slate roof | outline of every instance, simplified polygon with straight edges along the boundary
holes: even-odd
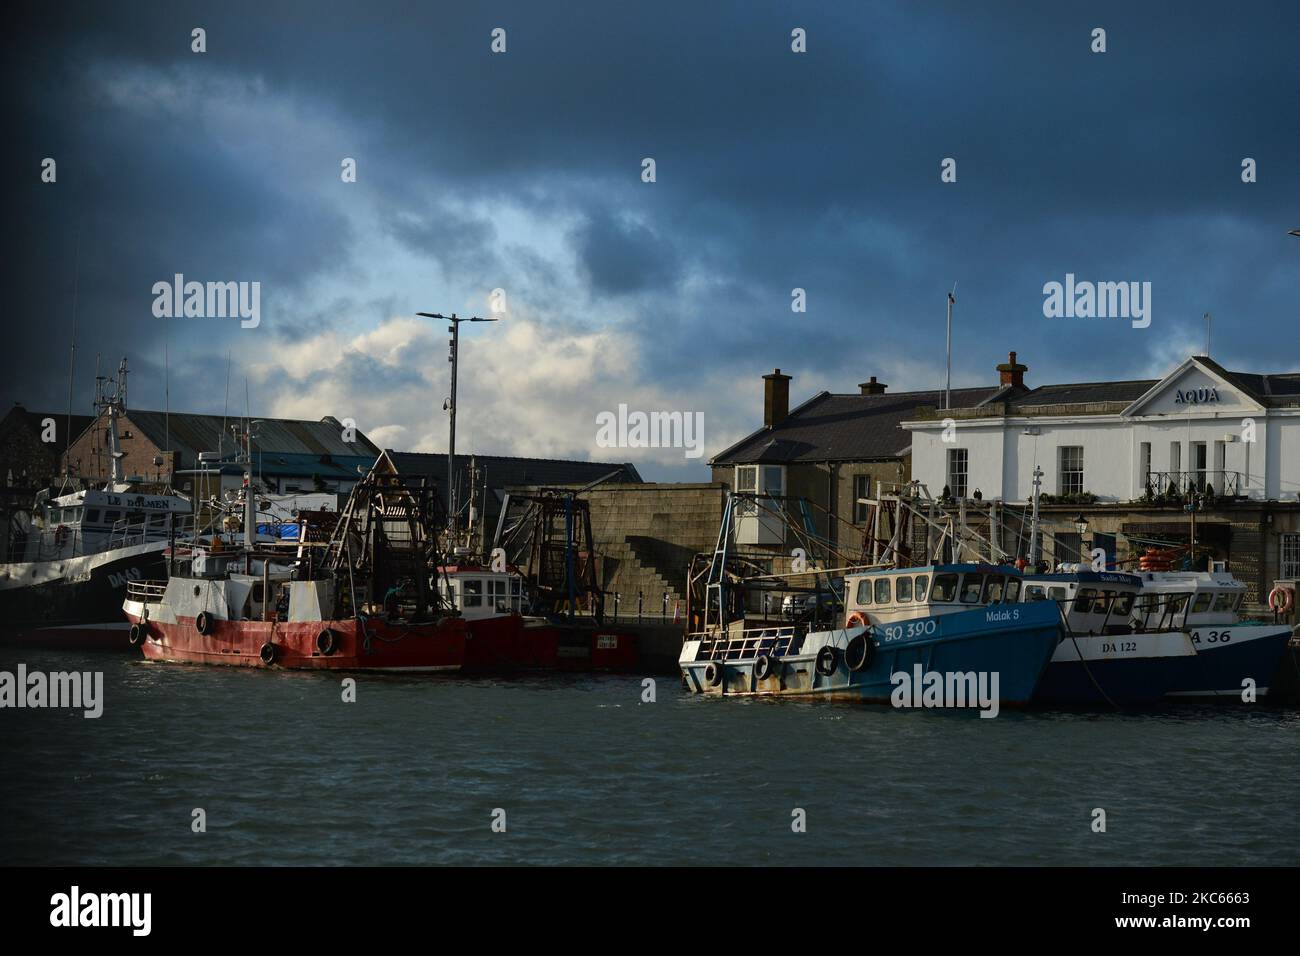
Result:
[[[1261,374],[1233,372],[1225,369],[1216,362],[1205,356],[1196,356],[1197,360],[1229,380],[1262,404],[1274,406],[1295,405],[1300,399],[1300,373]]]
[[[1131,380],[1126,381],[1079,383],[1041,386],[1024,392],[1009,402],[1014,408],[1044,405],[1068,405],[1102,403],[1132,403],[1157,384],[1159,380]]]
[[[943,390],[933,390],[872,395],[820,393],[793,410],[785,420],[772,429],[764,427],[712,458],[710,464],[779,463],[826,461],[855,461],[899,458],[911,441],[909,433],[899,426],[901,422],[913,418],[915,410],[924,406],[939,407],[943,402]],[[955,389],[951,391],[952,407],[973,407],[999,391],[998,387]]]

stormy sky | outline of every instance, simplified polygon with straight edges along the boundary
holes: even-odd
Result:
[[[1204,345],[1204,312],[1213,313],[1212,355],[1231,369],[1268,372],[1300,370],[1300,237],[1300,79],[1294,47],[1300,12],[1296,3],[1180,4],[549,2],[515,3],[19,3],[4,37],[7,212],[4,404],[64,410],[75,313],[74,412],[89,413],[97,355],[105,368],[129,358],[132,406],[162,408],[166,363],[172,410],[221,412],[230,360],[229,408],[263,416],[352,418],[380,444],[404,450],[446,450],[446,328],[416,311],[488,315],[494,288],[506,291],[501,322],[463,327],[459,451],[635,462],[649,478],[701,480],[706,459],[761,423],[761,375],[776,366],[791,374],[794,403],[824,389],[848,393],[871,374],[898,391],[943,385],[945,293],[957,282],[953,384],[988,384],[1011,348],[1029,365],[1028,384],[1158,376]],[[596,415],[618,408],[705,413],[704,453],[597,447]],[[1151,323],[1043,316],[1043,286],[1070,273],[1080,280],[1151,282]],[[180,273],[189,281],[260,282],[260,326],[241,329],[238,318],[156,318],[153,285]],[[806,289],[807,312],[791,311],[792,289]],[[193,28],[206,30],[206,53],[192,52]],[[806,30],[806,53],[791,51],[793,29]],[[956,182],[940,180],[945,158],[956,160]],[[1243,159],[1255,160],[1256,182],[1242,182]],[[56,181],[42,182],[44,159],[56,160]],[[356,182],[340,176],[345,158],[356,160]],[[1105,29],[1106,52],[1092,52],[1096,27]],[[654,159],[656,182],[643,182],[643,159]],[[505,30],[505,53],[491,50],[496,28]]]

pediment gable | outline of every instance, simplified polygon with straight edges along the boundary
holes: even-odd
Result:
[[[1224,413],[1228,414],[1261,412],[1265,408],[1255,398],[1215,368],[1194,357],[1184,362],[1124,410],[1124,417],[1156,415],[1184,416],[1188,415]]]

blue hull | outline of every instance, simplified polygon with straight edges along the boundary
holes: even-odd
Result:
[[[1048,667],[1035,693],[1034,702],[1040,704],[1075,705],[1095,705],[1109,702],[1132,705],[1150,705],[1161,701],[1164,695],[1176,687],[1187,662],[1194,661],[1194,657],[1154,657],[1148,658],[1088,661],[1086,669],[1082,661],[1053,661]]]
[[[870,666],[855,672],[848,668],[843,653],[837,653],[835,671],[824,676],[812,664],[824,645],[842,649],[853,631],[827,631],[807,635],[799,652],[779,659],[772,675],[761,680],[754,676],[754,657],[727,659],[720,685],[710,686],[704,673],[709,660],[682,659],[681,666],[688,688],[697,692],[730,695],[810,696],[913,706],[934,706],[922,701],[921,689],[901,703],[894,675],[932,674],[949,675],[985,675],[984,688],[991,693],[996,678],[996,699],[1003,704],[1022,705],[1029,703],[1060,638],[1059,613],[1053,601],[1034,604],[1006,604],[875,627],[875,656]]]
[[[1258,696],[1265,695],[1277,673],[1291,635],[1289,628],[1261,627],[1262,636],[1240,639],[1252,629],[1228,627],[1222,630],[1204,628],[1191,631],[1198,655],[1179,660],[1174,684],[1165,694],[1172,697],[1241,697],[1245,679],[1253,680]]]

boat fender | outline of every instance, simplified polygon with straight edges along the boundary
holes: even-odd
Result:
[[[855,627],[866,627],[869,623],[865,616],[860,612],[854,612],[848,616],[846,623],[846,627],[850,628]]]
[[[195,627],[201,635],[210,635],[214,627],[214,622],[213,617],[209,612],[203,611],[195,619]]]
[[[129,633],[129,643],[133,646],[137,646],[143,642],[146,634],[146,628],[139,623],[131,625]]]
[[[858,672],[871,666],[873,661],[876,647],[875,642],[866,634],[860,634],[853,637],[849,642],[844,652],[845,661],[850,671]]]
[[[774,671],[774,667],[775,663],[772,658],[765,654],[757,656],[754,666],[754,674],[757,680],[764,680],[771,676]]]
[[[724,670],[724,664],[720,661],[712,661],[707,664],[704,672],[704,676],[706,684],[711,687],[718,686],[722,681]]]
[[[275,662],[277,655],[277,646],[270,642],[262,644],[259,656],[263,663],[269,666]]]
[[[838,664],[838,657],[837,650],[834,646],[828,645],[824,645],[818,652],[816,659],[816,671],[823,676],[831,676],[836,671]]]
[[[332,629],[326,628],[317,635],[316,642],[317,649],[321,655],[328,656],[332,654],[336,648],[336,634]]]
[[[1268,605],[1271,610],[1280,614],[1284,614],[1290,611],[1294,602],[1294,592],[1290,589],[1279,585],[1273,588],[1268,597]]]

